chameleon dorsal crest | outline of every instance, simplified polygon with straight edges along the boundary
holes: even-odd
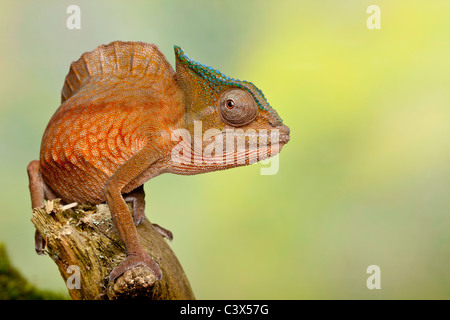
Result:
[[[131,42],[115,41],[107,45],[101,45],[94,50],[89,52],[85,52],[79,59],[71,64],[69,72],[66,77],[64,85],[61,94],[61,104],[69,98],[76,94],[80,90],[86,88],[91,91],[96,87],[101,86],[94,83],[104,83],[110,80],[114,80],[128,81],[139,80],[143,82],[150,80],[156,85],[160,82],[167,81],[167,78],[173,77],[174,72],[171,66],[162,53],[156,45],[142,42]],[[103,85],[103,89],[107,86]]]

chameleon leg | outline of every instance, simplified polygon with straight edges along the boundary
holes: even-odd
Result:
[[[124,199],[122,196],[121,191],[125,185],[131,181],[141,173],[149,168],[157,159],[157,151],[150,147],[144,147],[126,162],[118,168],[116,172],[109,178],[105,186],[105,196],[110,209],[113,221],[119,235],[125,246],[127,256],[125,260],[118,265],[109,275],[109,280],[112,281],[128,270],[138,266],[142,266],[146,267],[152,271],[158,280],[162,278],[162,273],[155,261],[144,250],[139,242],[137,231],[132,216]]]
[[[47,186],[43,180],[41,174],[39,170],[40,166],[38,160],[32,160],[27,167],[27,171],[29,179],[29,187],[31,198],[32,205],[32,209],[44,206],[44,199],[51,200],[57,198],[54,194]],[[44,255],[45,241],[40,233],[36,229],[35,234],[35,247],[36,253],[40,255]]]
[[[143,186],[143,185],[124,195],[123,194],[123,198],[125,202],[131,202],[133,205],[133,214],[134,224],[137,226],[144,221],[145,217],[145,192]]]
[[[133,216],[134,224],[137,226],[144,221],[145,217],[145,193],[143,185],[128,193],[123,195],[124,201],[127,202],[131,202],[133,205]],[[173,235],[171,231],[164,228],[156,224],[151,223],[155,228],[163,237],[168,239],[169,241],[173,241]]]

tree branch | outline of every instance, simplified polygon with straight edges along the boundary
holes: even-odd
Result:
[[[78,300],[139,298],[164,300],[173,299],[195,299],[187,278],[178,260],[166,241],[147,219],[137,227],[140,243],[149,254],[158,264],[163,274],[162,280],[157,281],[152,273],[144,267],[138,267],[127,271],[113,282],[108,282],[108,276],[112,269],[125,259],[125,250],[112,222],[108,206],[104,203],[96,206],[85,204],[70,208],[62,206],[57,199],[47,202],[45,207],[33,209],[33,216],[31,220],[46,241],[46,251],[57,265],[64,281],[75,284],[75,288],[69,289],[69,293],[72,298]],[[76,267],[69,268],[69,266],[78,266],[80,285],[78,290],[75,279]]]

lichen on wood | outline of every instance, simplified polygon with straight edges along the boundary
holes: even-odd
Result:
[[[158,264],[163,274],[162,280],[157,281],[151,271],[143,267],[139,267],[129,270],[112,282],[108,278],[109,274],[119,263],[125,259],[125,248],[116,231],[112,221],[108,206],[104,204],[97,205],[81,204],[69,208],[61,205],[59,199],[47,202],[45,207],[33,209],[32,222],[46,241],[46,253],[51,257],[58,267],[64,281],[72,281],[73,269],[75,265],[79,268],[80,282],[79,288],[68,289],[72,299],[97,300],[136,298],[145,299],[195,299],[186,276],[178,260],[167,242],[146,218],[137,228],[140,243],[149,254]]]

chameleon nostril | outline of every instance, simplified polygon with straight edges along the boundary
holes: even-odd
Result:
[[[286,126],[285,125],[286,130],[286,134],[289,135],[290,133],[290,128]]]

